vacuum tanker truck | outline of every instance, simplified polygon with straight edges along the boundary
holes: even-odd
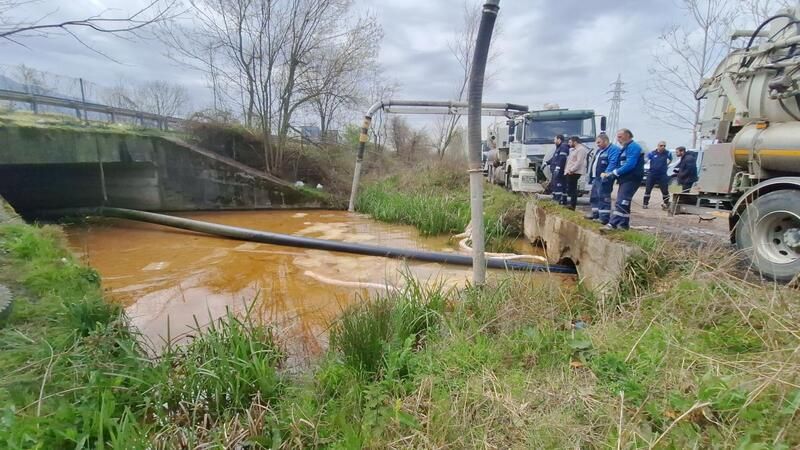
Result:
[[[697,184],[691,193],[677,195],[674,207],[687,209],[707,207],[730,209],[729,222],[732,241],[750,258],[752,265],[766,277],[781,282],[791,281],[800,271],[800,7],[786,10],[766,20],[754,31],[736,31],[733,39],[746,38],[746,45],[730,52],[710,77],[704,81],[696,94],[697,99],[706,99],[700,130],[702,138],[714,143],[705,148]],[[693,205],[686,208],[679,203]]]

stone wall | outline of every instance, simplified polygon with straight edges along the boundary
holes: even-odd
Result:
[[[567,262],[571,262],[576,266],[580,282],[587,288],[593,291],[601,297],[606,297],[614,294],[621,281],[629,259],[642,251],[630,245],[612,239],[600,232],[582,226],[553,213],[549,213],[532,199],[526,206],[524,225],[525,236],[532,242],[544,247],[549,262],[553,264]]]

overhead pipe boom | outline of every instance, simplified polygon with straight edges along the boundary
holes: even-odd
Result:
[[[389,113],[400,114],[427,114],[462,115],[464,108],[468,108],[468,103],[459,101],[404,100],[388,100],[377,102],[370,107],[365,114],[361,129],[349,202],[347,210],[353,213],[360,180],[362,166],[366,145],[369,139],[369,131],[374,115],[379,111],[383,110]],[[487,103],[480,105],[485,116],[507,116],[515,114],[529,112],[529,106],[511,103]],[[432,112],[430,108],[442,108],[442,112]],[[403,108],[398,111],[392,111],[391,108]]]

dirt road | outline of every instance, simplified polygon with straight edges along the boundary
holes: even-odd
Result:
[[[661,198],[654,189],[648,209],[643,209],[642,204],[645,186],[641,186],[634,197],[631,214],[631,228],[650,232],[684,236],[690,239],[705,242],[712,240],[720,242],[729,242],[728,223],[727,216],[723,210],[713,215],[702,216],[706,218],[713,218],[713,220],[700,220],[696,215],[683,215],[669,216],[667,211],[661,209]],[[586,213],[590,210],[588,205],[578,207]],[[612,198],[612,209],[616,194],[616,188]]]

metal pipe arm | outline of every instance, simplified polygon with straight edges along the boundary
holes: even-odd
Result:
[[[367,143],[369,139],[369,130],[374,116],[378,111],[393,107],[411,108],[420,109],[416,112],[409,109],[392,113],[401,114],[436,114],[425,108],[447,108],[439,114],[448,115],[462,115],[461,109],[469,108],[468,102],[454,101],[408,100],[391,100],[375,102],[366,112],[360,133],[350,198],[347,210],[353,213],[360,179],[363,159]],[[529,111],[529,106],[511,103],[486,103],[481,105],[487,116],[496,116],[498,111],[523,113]]]

